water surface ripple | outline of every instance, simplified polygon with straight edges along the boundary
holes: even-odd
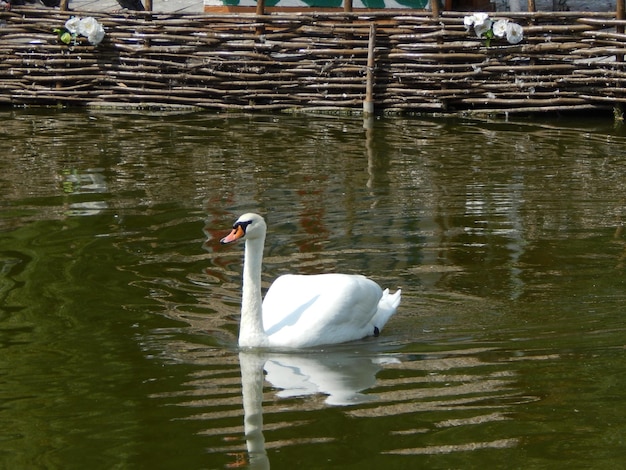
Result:
[[[361,118],[200,113],[183,115],[82,113],[63,110],[4,110],[0,148],[0,403],[0,468],[187,468],[372,468],[620,468],[626,456],[624,322],[626,238],[623,229],[626,182],[625,127],[592,119],[502,122],[382,117],[365,129]],[[403,303],[379,338],[299,352],[237,350],[242,246],[220,246],[218,242],[242,211],[263,212],[270,225],[262,280],[266,288],[276,276],[290,271],[366,273],[387,288],[403,288]]]

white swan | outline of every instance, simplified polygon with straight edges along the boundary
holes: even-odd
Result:
[[[222,245],[241,239],[245,240],[245,250],[243,274],[242,302],[239,339],[239,347],[270,347],[299,348],[340,343],[361,339],[367,336],[377,336],[400,303],[402,293],[399,289],[391,296],[387,288],[384,292],[377,283],[360,275],[334,274],[304,275],[282,275],[273,283],[263,301],[261,291],[261,271],[266,228],[265,220],[259,214],[249,213],[243,215],[236,221],[230,234],[221,240]]]

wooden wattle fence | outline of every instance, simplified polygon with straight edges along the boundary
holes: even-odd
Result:
[[[69,12],[47,9],[17,9],[0,12],[0,106],[56,105],[70,106],[193,107],[220,110],[322,110],[332,112],[370,111],[398,113],[510,113],[556,111],[619,110],[626,99],[626,45],[625,22],[615,13],[549,12],[493,13],[493,18],[506,17],[524,26],[524,40],[515,46],[496,39],[489,46],[466,30],[462,20],[467,13],[415,11],[253,14],[190,14]],[[103,42],[94,47],[83,38],[71,46],[59,42],[53,28],[61,27],[71,15],[92,16],[102,23],[107,33]]]

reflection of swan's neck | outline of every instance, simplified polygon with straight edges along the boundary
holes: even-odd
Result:
[[[251,469],[265,470],[270,468],[269,461],[265,449],[265,440],[262,432],[263,424],[262,404],[263,396],[263,382],[264,378],[263,369],[265,358],[256,354],[250,354],[241,352],[239,356],[241,369],[242,381],[242,389],[244,413],[244,428]]]
[[[243,273],[243,284],[241,317],[239,337],[239,345],[243,347],[260,347],[268,345],[268,338],[263,328],[262,313],[261,274],[263,255],[264,241],[264,237],[246,240]]]

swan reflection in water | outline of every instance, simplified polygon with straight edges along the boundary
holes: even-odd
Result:
[[[335,351],[331,352],[285,353],[243,351],[239,353],[242,382],[245,438],[250,461],[250,468],[259,469],[266,469],[270,467],[263,434],[263,413],[262,408],[264,380],[279,390],[276,395],[283,398],[322,394],[326,395],[325,404],[338,406],[349,405],[371,400],[371,396],[361,393],[375,385],[377,373],[383,364],[397,360],[383,356],[360,356],[353,352]]]

